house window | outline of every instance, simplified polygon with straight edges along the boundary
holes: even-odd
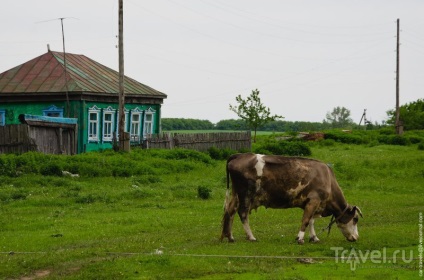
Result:
[[[89,131],[88,132],[88,140],[91,141],[98,141],[99,139],[99,114],[100,110],[95,106],[94,107],[89,109],[89,118],[88,116],[89,122],[88,127]]]
[[[153,132],[153,114],[151,113],[146,113],[144,123],[144,136],[151,135]]]
[[[5,124],[5,110],[0,110],[0,126],[4,126]]]
[[[103,141],[112,141],[113,139],[114,119],[115,111],[110,107],[109,107],[103,111]]]
[[[139,112],[135,112],[131,114],[131,123],[130,136],[132,141],[139,141],[140,139],[140,129],[141,113]]]
[[[63,108],[59,108],[53,105],[48,108],[43,110],[43,116],[56,117],[63,117]]]

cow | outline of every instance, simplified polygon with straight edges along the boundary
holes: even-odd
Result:
[[[274,155],[265,155],[249,153],[233,154],[228,158],[226,166],[227,182],[227,192],[224,207],[224,213],[222,227],[221,241],[226,237],[230,242],[234,242],[232,231],[233,218],[237,211],[249,241],[256,241],[249,225],[249,215],[253,209],[263,206],[267,208],[278,208],[282,209],[298,207],[304,210],[300,229],[296,239],[299,245],[304,243],[305,230],[309,225],[309,241],[314,243],[319,241],[314,228],[314,218],[333,216],[328,227],[328,231],[335,222],[348,241],[355,242],[359,237],[357,227],[358,217],[363,215],[357,206],[351,206],[347,202],[331,168],[326,164],[317,160],[299,157],[289,157]],[[229,188],[231,178],[232,185],[232,194],[230,199]]]

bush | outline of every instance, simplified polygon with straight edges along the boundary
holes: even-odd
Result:
[[[212,147],[208,149],[208,153],[211,158],[217,160],[226,160],[230,156],[233,154],[237,153],[237,151],[229,149],[219,149],[215,147]]]
[[[16,176],[16,162],[13,155],[2,155],[4,156],[0,156],[0,176],[7,176],[11,177]]]
[[[397,135],[382,135],[378,137],[378,141],[383,144],[394,145],[406,146],[407,145],[410,143],[406,137]]]
[[[337,143],[336,142],[334,139],[326,139],[319,141],[319,145],[326,147],[333,146]]]
[[[210,198],[211,196],[211,190],[208,188],[204,186],[199,186],[198,189],[198,197],[202,198],[200,199],[205,199],[205,200]]]
[[[395,130],[394,127],[384,127],[386,128],[381,128],[379,131],[380,135],[393,135],[395,134]]]
[[[48,163],[40,166],[40,174],[41,174],[45,176],[62,176],[62,170],[60,166],[56,163]]]
[[[92,163],[86,162],[82,162],[80,165],[80,170],[79,175],[83,177],[94,177],[111,176],[112,174],[111,170],[107,168],[105,168],[97,164],[96,165],[94,160]]]
[[[189,160],[202,162],[208,164],[212,163],[212,160],[210,156],[204,153],[193,150],[178,148],[177,149],[167,150],[154,149],[148,150],[149,154],[155,157],[162,158],[170,160],[176,160],[187,159]]]
[[[298,141],[280,141],[269,139],[269,140],[259,145],[254,148],[254,152],[260,154],[272,154],[277,155],[298,156],[310,156],[312,153],[309,147],[305,143]]]
[[[64,170],[65,170],[73,174],[79,174],[80,172],[80,166],[76,163],[72,163],[66,166],[64,166]]]
[[[423,138],[416,136],[409,136],[407,137],[409,142],[412,144],[418,144],[422,142]]]
[[[112,150],[107,150],[100,152],[90,152],[72,156],[60,155],[47,155],[33,152],[20,155],[8,154],[0,154],[0,176],[15,177],[25,174],[41,174],[45,176],[62,176],[62,171],[67,171],[73,174],[78,174],[82,177],[106,177],[110,176],[121,177],[126,177],[142,175],[149,175],[179,173],[190,171],[197,168],[201,164],[216,164],[208,154],[192,150],[181,149],[167,150],[153,150],[134,149],[129,153],[119,153]],[[223,150],[219,152],[219,157],[225,158],[234,151]]]
[[[112,175],[115,177],[129,177],[133,175],[132,172],[132,170],[130,166],[126,166],[118,165],[119,166],[115,166],[112,170]]]
[[[324,136],[325,139],[332,139],[338,142],[349,144],[362,144],[366,142],[361,136],[355,134],[339,131],[333,130],[335,131],[330,131],[325,133]]]
[[[15,158],[16,166],[16,170],[27,174],[29,173],[33,173],[35,174],[39,173],[39,162],[43,162],[42,158],[44,155],[40,153],[36,152],[29,152],[18,156]]]

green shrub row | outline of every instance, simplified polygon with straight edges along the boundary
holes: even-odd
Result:
[[[312,152],[308,145],[306,143],[299,140],[291,141],[280,141],[275,139],[275,137],[266,137],[265,140],[260,141],[253,146],[253,152],[260,154],[269,154],[291,156],[310,156]]]
[[[200,164],[207,165],[214,164],[214,160],[225,160],[232,154],[245,151],[237,151],[229,149],[219,149],[213,146],[205,153],[184,149],[165,150],[161,149],[134,149],[129,153],[122,153],[109,150],[81,154],[72,156],[54,155],[46,155],[35,152],[30,152],[19,155],[12,154],[0,155],[0,176],[16,177],[22,174],[40,174],[46,176],[63,176],[63,171],[83,177],[105,177],[109,176],[124,177],[143,175],[150,175],[179,173],[194,170]],[[390,129],[380,129],[382,130],[344,132],[339,130],[332,130],[324,133],[324,140],[317,142],[323,146],[331,146],[337,143],[376,145],[382,144],[389,145],[406,145],[417,144],[419,150],[424,150],[424,131],[408,131],[402,136],[398,136]],[[288,140],[277,140],[275,135],[259,136],[256,143],[251,146],[254,153],[294,156],[311,156],[311,151],[309,143],[295,138]]]
[[[212,147],[208,149],[208,153],[210,157],[216,160],[226,160],[229,156],[238,152],[244,152],[242,151],[237,151],[230,149],[221,149],[214,147]]]
[[[20,155],[10,154],[6,154],[0,155],[0,176],[16,177],[25,174],[40,174],[46,176],[64,176],[63,171],[67,171],[69,176],[76,175],[83,177],[105,177],[109,176],[122,177],[128,177],[138,175],[149,175],[179,173],[193,170],[200,164],[207,165],[214,164],[213,160],[208,154],[195,151],[182,149],[166,150],[150,150],[134,149],[129,153],[121,153],[110,150],[99,152],[92,152],[72,156],[56,155],[45,155],[41,153],[33,152],[25,153]]]
[[[403,136],[396,135],[394,131],[387,129],[380,129],[382,130],[362,131],[358,130],[345,132],[338,130],[333,130],[325,132],[324,135],[325,140],[333,140],[337,142],[349,144],[376,144],[396,145],[405,146],[407,145],[424,143],[424,131],[407,131]]]

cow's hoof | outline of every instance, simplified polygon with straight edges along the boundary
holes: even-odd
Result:
[[[254,237],[247,237],[246,239],[249,241],[250,241],[254,242],[258,240]]]
[[[311,238],[310,236],[309,242],[312,243],[319,243],[320,241],[317,236],[312,236]]]
[[[304,239],[299,239],[297,236],[296,240],[299,245],[303,245],[304,243]]]
[[[228,235],[222,234],[220,238],[221,243],[224,239],[224,238],[228,238],[228,241],[232,243],[235,242],[234,237],[232,235]]]

